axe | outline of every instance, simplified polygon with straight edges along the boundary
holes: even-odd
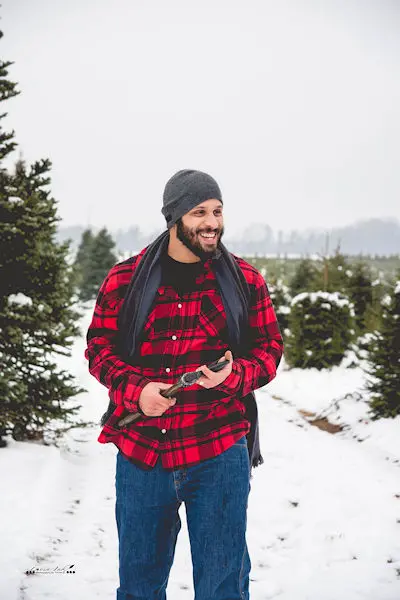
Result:
[[[192,385],[203,375],[202,371],[193,371],[191,372],[187,372],[182,375],[179,380],[168,389],[160,391],[160,395],[166,398],[172,398],[181,389]],[[134,413],[130,413],[126,416],[121,418],[116,424],[116,428],[121,428],[135,421],[141,417],[146,416],[139,412]],[[212,372],[218,372],[224,368],[230,361],[225,359],[220,362],[216,361],[207,366]]]

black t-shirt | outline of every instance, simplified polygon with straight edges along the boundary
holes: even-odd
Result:
[[[196,279],[204,270],[204,265],[202,261],[200,261],[193,263],[183,263],[175,260],[167,254],[165,254],[162,260],[162,285],[168,285],[174,288],[178,295],[182,296],[186,293],[193,291],[196,287]]]

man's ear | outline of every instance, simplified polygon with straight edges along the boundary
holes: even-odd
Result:
[[[168,230],[170,234],[170,238],[175,239],[177,239],[177,224],[175,224]]]

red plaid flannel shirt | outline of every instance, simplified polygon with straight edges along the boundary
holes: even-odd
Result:
[[[208,390],[196,384],[184,389],[176,395],[177,402],[160,417],[143,417],[118,431],[114,426],[125,411],[137,412],[140,393],[149,380],[173,384],[185,371],[190,371],[219,358],[229,349],[226,316],[210,261],[205,262],[204,271],[196,278],[197,289],[180,297],[172,287],[161,285],[157,291],[156,301],[148,317],[139,349],[140,361],[133,366],[124,362],[118,354],[115,344],[118,312],[136,266],[144,251],[116,265],[111,269],[100,288],[87,337],[88,343],[85,355],[89,362],[89,372],[109,389],[109,397],[117,406],[97,438],[100,443],[113,442],[125,456],[143,468],[153,468],[160,454],[164,469],[174,469],[191,465],[216,456],[225,451],[250,430],[250,422],[244,417],[245,407],[240,398],[274,379],[283,351],[283,343],[273,306],[263,277],[255,268],[239,257],[234,257],[248,281],[251,293],[249,320],[252,342],[250,351],[244,356],[234,356],[232,372],[221,385]]]

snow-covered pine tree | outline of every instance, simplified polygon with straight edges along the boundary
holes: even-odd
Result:
[[[48,175],[50,163],[47,159],[33,164],[28,171],[22,160],[16,164],[15,172],[9,183],[8,196],[1,199],[6,219],[1,223],[7,234],[7,242],[13,253],[8,256],[7,266],[3,264],[4,282],[0,315],[1,330],[0,345],[6,364],[13,366],[13,396],[6,395],[1,418],[3,427],[17,440],[41,438],[52,420],[56,419],[69,424],[79,407],[67,406],[69,399],[84,390],[75,386],[72,375],[58,368],[55,358],[56,354],[69,356],[73,338],[80,333],[76,324],[80,315],[73,306],[73,288],[71,278],[71,270],[66,261],[69,246],[68,242],[58,245],[55,240],[57,217],[56,203],[46,188],[50,182]]]
[[[382,321],[380,330],[374,333],[369,347],[368,360],[368,365],[366,369],[367,381],[366,387],[371,394],[370,405],[373,420],[383,417],[394,417],[400,414],[400,291],[400,272],[398,279],[394,284],[392,293],[385,296],[382,303]]]
[[[309,293],[305,292],[298,295],[291,301],[291,310],[289,316],[289,329],[285,337],[285,359],[290,367],[305,368],[314,367],[318,369],[327,368],[339,364],[349,346],[354,334],[354,315],[353,308],[347,297],[339,293],[331,293],[319,291]]]
[[[0,399],[2,407],[0,415],[0,431],[1,435],[10,434],[17,440],[42,439],[54,418],[68,425],[80,407],[66,406],[69,399],[84,390],[76,386],[71,375],[56,365],[55,354],[69,356],[73,339],[79,332],[76,323],[80,315],[73,307],[71,274],[65,258],[68,251],[68,243],[58,245],[55,240],[57,217],[56,203],[48,192],[50,161],[44,160],[34,163],[28,170],[22,161],[18,161],[14,173],[5,167],[4,159],[14,148],[13,134],[6,134],[1,127],[0,136],[0,260],[1,281],[0,304]],[[2,102],[13,95],[15,85],[7,80],[9,62],[0,64],[0,98]]]
[[[85,268],[84,277],[80,289],[79,296],[82,301],[88,301],[96,298],[100,286],[111,267],[118,261],[117,257],[114,252],[115,242],[105,227],[99,231],[99,232],[93,239],[89,250],[89,254]]]

